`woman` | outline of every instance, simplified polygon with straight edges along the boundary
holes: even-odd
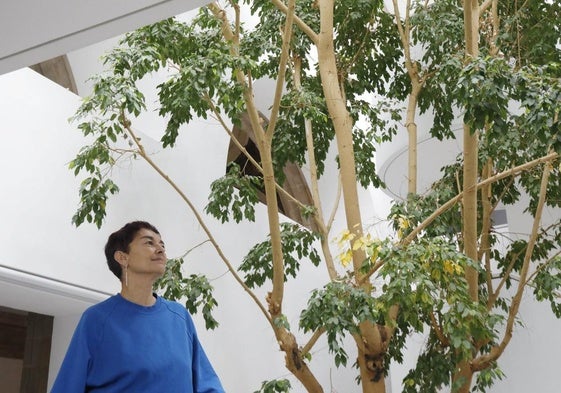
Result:
[[[207,358],[199,341],[191,317],[185,308],[178,303],[166,300],[153,293],[153,283],[164,274],[167,259],[164,244],[157,229],[145,221],[136,221],[127,224],[122,228],[109,236],[105,249],[109,269],[121,280],[121,292],[85,311],[75,331],[59,373],[50,393],[76,393],[80,392],[111,393],[123,392],[144,393],[225,393],[220,381]]]

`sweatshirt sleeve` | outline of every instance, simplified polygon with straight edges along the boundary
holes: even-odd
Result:
[[[190,323],[193,329],[192,344],[193,345],[192,352],[193,356],[192,363],[194,393],[225,393],[220,381],[209,360],[206,355],[197,335],[191,319]]]
[[[78,324],[71,340],[62,364],[50,393],[81,393],[86,391],[86,386],[88,370],[91,358],[91,355],[88,344],[88,336],[87,317],[84,313]]]

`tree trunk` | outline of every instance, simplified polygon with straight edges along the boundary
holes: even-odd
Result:
[[[412,89],[408,99],[408,104],[406,118],[406,126],[408,133],[408,193],[412,194],[417,192],[417,171],[418,167],[417,160],[417,139],[416,111],[418,96],[421,90],[421,85],[417,79],[411,79]]]
[[[282,251],[282,244],[280,234],[280,224],[275,180],[271,149],[272,131],[268,134],[262,129],[263,121],[260,117],[254,102],[253,95],[246,78],[242,71],[238,70],[235,75],[239,82],[244,87],[244,96],[250,121],[256,140],[261,159],[271,242],[273,265],[273,287],[267,298],[268,309],[273,325],[273,329],[281,350],[285,351],[285,360],[286,366],[303,385],[309,393],[323,393],[323,389],[303,359],[294,335],[281,326],[276,326],[275,321],[282,316],[282,305],[284,293],[284,263]],[[231,52],[236,54],[238,50],[238,38],[231,29],[224,10],[215,2],[207,6],[222,23],[222,31],[226,40],[232,44]],[[284,74],[280,73],[279,78],[283,79]],[[287,26],[291,26],[291,22],[287,21]]]
[[[355,235],[355,238],[361,238],[363,234],[357,187],[352,131],[353,124],[348,112],[344,96],[339,82],[333,42],[333,16],[334,0],[319,0],[320,20],[320,32],[318,36],[318,61],[325,99],[334,126],[339,156],[341,178],[345,211],[348,230]],[[360,327],[361,337],[357,339],[359,357],[358,362],[360,370],[363,393],[385,393],[385,382],[383,377],[373,365],[373,361],[381,356],[377,349],[383,347],[377,326],[370,323],[363,323]],[[360,267],[366,258],[365,252],[359,249],[353,251],[353,264],[356,280],[360,281]],[[370,285],[367,281],[363,286],[364,291],[370,291]]]
[[[463,131],[464,150],[463,197],[463,230],[464,252],[466,256],[476,261],[478,260],[477,233],[477,196],[478,162],[478,130],[472,130],[468,124],[464,124]],[[478,43],[479,39],[479,5],[478,0],[464,0],[464,21],[466,52],[467,61],[479,55]],[[473,370],[471,366],[471,359],[466,359],[458,365],[457,371],[453,379],[460,382],[458,393],[469,393],[473,376]],[[478,275],[474,269],[468,268],[465,273],[470,295],[474,302],[478,302]]]

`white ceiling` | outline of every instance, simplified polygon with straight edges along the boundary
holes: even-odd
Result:
[[[0,6],[0,74],[38,63],[113,37],[142,26],[176,15],[186,12],[206,4],[210,0],[75,0],[71,1],[65,0],[19,0],[15,1],[1,0]]]
[[[56,316],[78,315],[86,308],[103,300],[113,294],[60,281],[5,266],[0,265],[0,293],[1,305],[9,308]]]

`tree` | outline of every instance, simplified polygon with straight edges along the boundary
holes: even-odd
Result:
[[[435,392],[450,384],[453,391],[485,390],[502,374],[497,362],[511,339],[523,292],[530,287],[537,299],[550,301],[554,314],[561,315],[557,292],[561,285],[559,243],[561,236],[559,220],[547,227],[540,225],[544,206],[559,207],[561,178],[558,164],[561,97],[559,52],[561,7],[555,3],[499,4],[497,0],[471,1],[440,0],[429,3],[395,3],[393,12],[385,11],[383,1],[347,1],[319,0],[315,2],[246,1],[259,22],[253,29],[241,24],[240,1],[230,1],[226,10],[217,3],[209,4],[189,25],[170,19],[132,32],[104,60],[110,71],[96,77],[93,96],[85,99],[75,118],[84,134],[94,136],[70,164],[76,174],[87,171],[80,192],[82,203],[72,221],[79,225],[86,221],[102,224],[108,195],[119,191],[106,170],[125,154],[146,159],[194,209],[185,195],[145,151],[131,124],[146,106],[136,82],[165,66],[175,70],[158,88],[161,115],[169,119],[161,144],[173,148],[181,126],[196,117],[215,116],[259,173],[253,176],[232,162],[226,175],[214,182],[205,212],[223,221],[253,220],[259,191],[265,194],[269,226],[268,239],[252,248],[241,264],[232,263],[219,247],[200,212],[194,212],[229,271],[260,308],[285,355],[286,366],[308,392],[323,392],[322,385],[309,368],[311,347],[324,334],[337,365],[346,365],[349,357],[341,339],[348,334],[355,340],[362,392],[385,392],[385,376],[390,359],[401,361],[407,336],[413,332],[426,332],[427,346],[404,382],[404,392]],[[400,103],[407,99],[406,127],[411,137],[409,197],[394,204],[390,216],[397,235],[386,239],[373,239],[365,230],[356,188],[362,186],[384,187],[374,168],[374,152],[400,130]],[[416,111],[435,113],[430,134],[441,140],[455,137],[450,125],[455,117],[464,116],[463,151],[426,193],[418,194],[416,183]],[[338,268],[329,245],[331,223],[323,214],[317,180],[326,167],[327,148],[335,144],[348,231],[340,234],[339,260],[345,269]],[[283,307],[285,280],[296,279],[302,259],[325,264],[331,281],[314,291],[296,329],[287,325]],[[209,328],[217,325],[211,313],[215,303],[205,277],[182,278],[180,258],[171,262],[169,272],[160,283],[169,297],[187,298],[190,311],[201,309]],[[503,250],[493,226],[493,209],[527,199],[526,213],[534,219],[529,238],[512,238]],[[290,163],[310,166],[311,206],[285,194],[283,168]],[[256,108],[252,92],[253,80],[268,77],[277,81],[270,119],[265,119]],[[314,221],[314,230],[280,222],[277,197],[282,193]],[[248,118],[259,156],[252,156],[236,138],[227,124],[241,125]],[[266,381],[260,391],[289,391],[288,381]],[[265,304],[252,291],[261,285],[271,288]],[[385,283],[375,289],[375,277]],[[310,334],[307,345],[298,342]],[[309,246],[318,241],[321,251]]]

